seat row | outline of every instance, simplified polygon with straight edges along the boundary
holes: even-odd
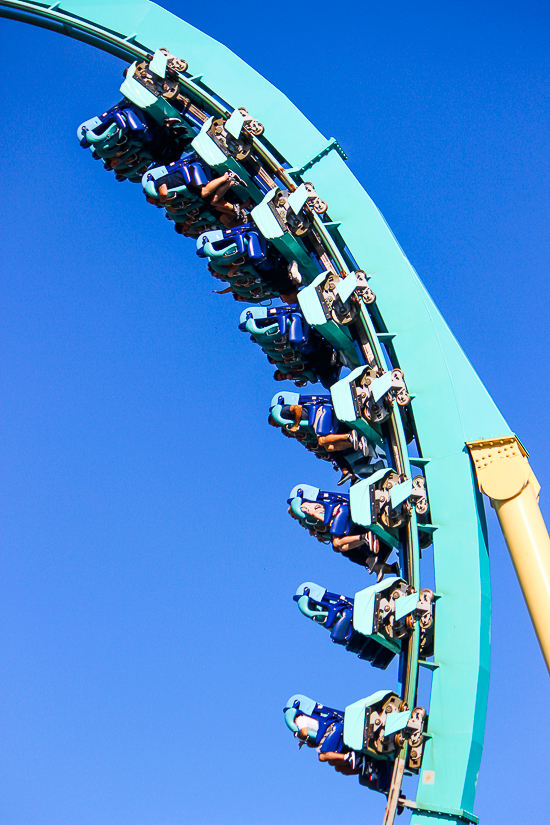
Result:
[[[360,783],[380,792],[387,792],[390,786],[393,766],[392,760],[405,741],[410,745],[406,765],[407,770],[417,772],[420,768],[424,743],[425,709],[421,707],[410,708],[392,691],[381,690],[346,707],[344,711],[325,706],[305,696],[298,694],[290,697],[283,710],[286,724],[299,742],[317,750],[319,760],[330,764],[343,774],[359,776]]]
[[[330,639],[378,668],[385,669],[396,655],[401,652],[402,641],[410,636],[417,621],[420,631],[419,655],[423,658],[433,655],[434,593],[427,588],[417,593],[398,575],[385,579],[359,592],[352,598],[330,592],[316,584],[309,582],[300,585],[294,597],[300,611],[305,616],[330,631]]]
[[[178,157],[189,143],[187,136],[157,123],[129,101],[123,100],[102,114],[86,121],[79,126],[77,134],[81,147],[89,150],[95,160],[101,160],[104,168],[108,171],[114,171],[117,181],[141,182],[143,175],[151,164],[170,161]]]

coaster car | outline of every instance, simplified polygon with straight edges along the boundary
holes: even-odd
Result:
[[[252,223],[246,223],[231,229],[225,229],[203,233],[197,241],[197,256],[208,259],[210,269],[215,276],[229,283],[239,294],[248,296],[250,300],[261,300],[282,296],[296,299],[295,287],[289,277],[286,265],[273,247],[269,248],[265,240]]]
[[[387,791],[391,781],[393,759],[405,740],[419,742],[415,747],[416,761],[414,765],[410,756],[407,761],[407,768],[417,773],[420,766],[418,751],[422,749],[426,714],[423,708],[415,708],[411,712],[397,694],[386,690],[380,690],[366,698],[347,706],[343,712],[320,704],[309,698],[300,694],[290,697],[283,710],[286,725],[301,743],[317,749],[320,761],[327,761],[343,773],[359,775],[359,782],[380,791]],[[385,763],[388,769],[383,769]]]
[[[333,462],[335,467],[340,469],[343,474],[338,485],[348,480],[365,477],[384,466],[381,460],[384,454],[381,450],[340,422],[336,417],[330,396],[312,396],[289,392],[275,394],[271,402],[269,423],[280,428],[286,436],[295,438],[318,457]]]
[[[117,146],[121,147],[131,142],[137,145],[151,142],[154,136],[143,115],[128,105],[127,101],[122,101],[101,115],[90,119],[79,126],[77,132],[77,136],[83,149],[93,146],[98,154],[103,157],[114,156]]]
[[[209,167],[201,161],[195,153],[191,152],[174,162],[158,167],[150,169],[143,175],[142,182],[144,191],[148,197],[159,200],[159,189],[162,184],[166,184],[168,191],[167,202],[200,199],[200,189],[210,181],[212,177]]]
[[[186,233],[195,237],[203,231],[220,225],[220,216],[201,195],[201,188],[211,180],[211,170],[198,157],[195,153],[188,153],[178,160],[163,166],[149,168],[142,177],[142,185],[148,202],[164,207],[168,219],[179,225],[185,225]],[[163,184],[167,189],[167,195],[161,203],[159,191]]]
[[[417,476],[411,481],[388,466],[376,471],[365,479],[351,485],[349,495],[324,491],[310,485],[301,484],[294,487],[288,500],[290,515],[298,520],[314,536],[324,543],[331,542],[334,550],[340,552],[354,562],[365,566],[381,580],[383,573],[399,572],[398,566],[386,564],[392,549],[400,546],[399,529],[405,526],[414,510],[422,517],[429,511],[424,476]]]
[[[176,229],[181,233],[196,238],[217,227],[229,229],[239,226],[246,222],[248,213],[247,207],[240,202],[237,193],[239,178],[232,171],[217,176],[208,165],[193,151],[178,161],[156,169],[151,169],[144,175],[142,183],[147,200],[157,206],[159,201],[164,205],[168,218],[176,222]]]
[[[154,124],[148,124],[143,114],[128,105],[128,101],[123,101],[99,116],[86,121],[78,128],[77,133],[81,147],[90,149],[94,159],[101,159],[105,168],[110,171],[114,170],[118,180],[129,179],[136,182],[147,166],[153,161],[153,151],[156,141]]]
[[[89,148],[94,159],[101,159],[105,168],[114,171],[118,180],[129,179],[134,182],[138,182],[148,166],[155,162],[159,163],[180,156],[184,143],[181,137],[160,126],[136,106],[132,105],[128,100],[123,100],[98,117],[92,118],[79,126],[77,136],[83,148]]]
[[[370,525],[367,531],[355,521],[350,506],[350,495],[325,491],[307,484],[301,484],[294,487],[287,502],[289,514],[322,543],[331,543],[333,550],[340,553],[351,561],[367,568],[371,572],[375,572],[379,581],[386,572],[400,572],[397,563],[390,565],[386,563],[392,551],[399,543],[397,538],[375,525]],[[351,494],[356,485],[351,485]]]
[[[277,367],[274,377],[278,380],[293,380],[299,388],[309,383],[321,382],[327,389],[337,380],[341,367],[338,355],[305,321],[297,305],[292,304],[287,306],[277,307],[251,307],[241,312],[239,329],[249,333],[253,341],[259,344],[268,357],[269,361]]]
[[[345,646],[347,650],[372,663],[374,667],[385,669],[401,649],[403,638],[410,636],[417,620],[420,628],[420,653],[424,658],[433,654],[433,613],[434,593],[427,589],[416,594],[400,577],[388,577],[356,594],[354,598],[332,593],[313,583],[306,582],[298,588],[294,597],[302,614],[329,630],[333,642]]]

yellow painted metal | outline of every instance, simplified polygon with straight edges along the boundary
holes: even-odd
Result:
[[[529,465],[526,451],[516,436],[467,442],[474,464],[480,490],[489,497],[498,517],[531,617],[547,666],[550,672],[550,538],[538,504],[540,486]]]

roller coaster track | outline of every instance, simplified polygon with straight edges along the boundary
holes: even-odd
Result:
[[[434,661],[419,659],[419,630],[417,625],[403,646],[400,671],[401,697],[408,707],[416,705],[419,666],[429,669],[432,681],[428,728],[416,801],[406,800],[400,795],[409,744],[405,741],[396,755],[383,825],[392,825],[399,804],[413,808],[412,824],[443,822],[476,822],[472,812],[482,750],[489,677],[490,585],[487,540],[482,498],[478,488],[481,449],[490,450],[495,444],[519,444],[459,346],[375,205],[347,167],[342,149],[335,139],[326,140],[285,96],[221,44],[149,1],[91,3],[77,0],[53,3],[0,0],[0,16],[37,25],[82,41],[128,62],[148,59],[161,47],[188,62],[188,70],[179,73],[179,84],[191,101],[196,119],[203,121],[212,116],[227,118],[241,105],[266,127],[263,135],[253,139],[253,151],[261,166],[261,177],[271,189],[278,185],[293,193],[302,182],[310,181],[329,208],[325,215],[312,214],[313,230],[321,250],[320,259],[336,283],[359,268],[366,273],[377,300],[371,307],[363,304],[352,322],[362,363],[384,371],[402,369],[411,398],[409,419],[394,404],[387,428],[393,469],[411,479],[411,464],[425,474],[430,506],[430,523],[419,527],[432,537],[437,604]],[[401,575],[416,592],[423,586],[418,522],[414,511],[402,536]],[[477,463],[473,468],[468,444]]]

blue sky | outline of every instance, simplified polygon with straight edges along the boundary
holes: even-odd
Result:
[[[130,183],[118,184],[78,147],[76,126],[118,100],[122,62],[65,37],[1,20],[5,82],[2,133],[4,199],[2,512],[3,788],[0,819],[3,825],[214,825],[273,825],[317,811],[323,819],[381,820],[383,800],[299,750],[283,724],[281,708],[290,694],[300,691],[337,708],[395,681],[392,667],[383,675],[339,649],[300,616],[291,598],[296,586],[308,579],[349,595],[371,582],[302,532],[285,513],[286,494],[297,481],[332,482],[332,472],[266,424],[269,401],[276,386],[261,352],[237,329],[239,305],[210,291],[217,287],[192,249]],[[542,510],[550,522],[549,422],[546,368],[548,357],[548,9],[540,3],[318,3],[312,8],[281,0],[241,9],[217,2],[184,11],[188,21],[226,44],[290,97],[324,134],[338,138],[353,170],[377,204],[505,416],[531,452],[531,464],[543,487]],[[489,511],[494,606],[492,674],[486,740],[475,811],[484,823],[543,825],[547,814],[548,769],[543,747],[549,720],[548,678],[495,516]],[[164,7],[181,14],[179,2]]]

